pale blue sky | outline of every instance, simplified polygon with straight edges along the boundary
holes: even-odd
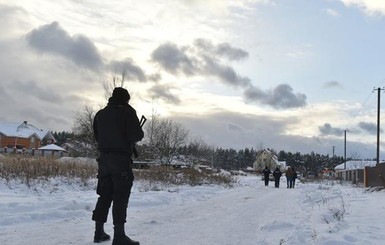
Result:
[[[336,155],[343,155],[343,130],[348,129],[348,156],[375,158],[376,93],[372,93],[373,88],[385,86],[385,1],[379,0],[195,0],[101,1],[91,0],[77,1],[67,0],[59,2],[44,0],[0,0],[0,96],[1,122],[20,122],[27,120],[38,127],[59,131],[72,129],[74,113],[90,104],[96,110],[105,104],[103,85],[116,72],[126,71],[127,87],[132,95],[132,103],[140,115],[150,116],[155,109],[161,118],[170,118],[184,124],[193,137],[199,137],[212,146],[237,149],[266,147],[281,150],[332,154],[332,146],[336,146]]]

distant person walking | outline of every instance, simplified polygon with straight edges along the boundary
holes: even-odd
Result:
[[[98,176],[97,193],[99,196],[91,219],[95,221],[95,227],[94,242],[97,243],[110,240],[110,236],[104,232],[104,224],[107,220],[109,209],[113,202],[112,214],[114,229],[114,236],[112,245],[139,245],[140,243],[129,238],[125,233],[125,227],[128,203],[134,178],[132,167],[133,162],[131,157],[134,152],[134,145],[144,137],[135,109],[128,104],[130,96],[127,90],[118,86],[113,91],[112,97],[109,100],[107,106],[96,113],[93,124],[93,129],[95,138],[98,144],[99,157],[98,158]]]
[[[295,181],[297,178],[297,173],[294,168],[292,168],[293,176],[292,175],[291,186],[290,184],[291,188],[295,188]]]
[[[271,173],[271,171],[266,165],[264,171],[263,169],[264,178],[265,186],[268,186],[269,182],[269,178]]]
[[[291,167],[289,167],[286,171],[285,173],[286,177],[287,184],[287,188],[292,188],[292,181],[293,175],[293,171]]]
[[[282,173],[279,168],[280,167],[275,167],[277,168],[273,171],[273,175],[275,180],[275,188],[279,188],[280,180],[281,175],[282,177]]]

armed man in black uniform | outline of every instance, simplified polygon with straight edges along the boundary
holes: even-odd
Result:
[[[139,245],[139,242],[130,239],[125,233],[125,227],[128,203],[134,178],[132,167],[133,162],[131,157],[134,151],[135,143],[143,139],[144,134],[134,108],[129,105],[130,96],[127,90],[118,86],[113,91],[112,97],[109,100],[107,106],[96,113],[93,124],[93,129],[95,138],[98,144],[98,150],[100,154],[98,160],[98,176],[97,193],[99,196],[91,219],[95,221],[95,229],[94,242],[97,243],[110,240],[110,236],[104,232],[104,224],[107,220],[109,209],[112,203],[112,212],[114,231],[113,245]]]

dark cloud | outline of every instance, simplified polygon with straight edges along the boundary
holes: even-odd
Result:
[[[43,53],[49,53],[62,56],[72,61],[76,64],[89,69],[96,70],[102,67],[103,64],[102,59],[95,45],[86,37],[82,35],[71,36],[64,30],[60,26],[57,21],[52,23],[42,26],[30,32],[26,37],[29,45]]]
[[[169,85],[161,85],[157,84],[153,86],[149,91],[152,97],[163,100],[169,103],[176,104],[180,104],[181,101],[179,97],[173,94],[170,90],[175,88]]]
[[[374,123],[363,122],[359,122],[358,125],[359,128],[365,131],[370,134],[375,135],[377,134],[377,125]],[[379,131],[382,132],[382,130]]]
[[[246,77],[242,77],[238,75],[232,67],[228,66],[215,62],[215,60],[206,57],[205,62],[204,70],[208,75],[213,75],[219,78],[225,83],[232,86],[237,87],[241,87],[243,88],[249,85],[250,85],[250,79]]]
[[[232,47],[230,44],[226,43],[221,43],[216,46],[209,40],[205,39],[196,39],[194,42],[195,47],[205,54],[210,54],[210,56],[215,57],[222,57],[227,59],[231,61],[235,61],[242,60],[248,57],[248,52],[245,51],[239,48]]]
[[[198,68],[194,64],[194,59],[189,57],[185,52],[185,49],[179,47],[175,44],[171,43],[167,43],[161,45],[152,52],[152,60],[156,62],[167,71],[173,74],[183,73],[184,74],[190,76],[195,74]]]
[[[306,106],[306,95],[299,93],[294,93],[290,85],[286,84],[281,84],[272,90],[268,91],[263,91],[257,87],[251,86],[244,91],[244,95],[246,99],[246,101],[251,103],[256,102],[269,105],[275,108],[280,109],[300,107]]]
[[[68,64],[67,60],[59,59],[52,63],[52,59],[39,55],[26,43],[26,39],[15,38],[11,40],[0,40],[0,50],[4,52],[0,56],[0,97],[2,117],[4,122],[18,122],[26,120],[40,128],[60,131],[65,130],[70,130],[74,116],[74,111],[79,110],[82,104],[97,104],[96,98],[101,88],[96,83],[102,84],[104,78],[98,74],[91,72],[85,72],[81,69],[74,69],[74,66]]]
[[[375,123],[359,122],[358,124],[358,128],[350,128],[347,130],[348,134],[358,135],[363,133],[363,131],[372,135],[375,135],[377,132],[377,127]],[[344,129],[333,127],[330,123],[326,123],[322,126],[319,126],[319,130],[321,134],[321,135],[326,136],[331,135],[336,136],[340,136],[344,135]]]
[[[185,47],[178,47],[176,44],[170,43],[163,44],[153,51],[152,56],[152,60],[158,64],[167,71],[173,74],[179,74],[181,73],[187,76],[200,75],[204,75],[215,76],[228,85],[239,87],[246,87],[250,82],[250,78],[239,76],[232,67],[223,64],[223,61],[219,58],[224,57],[231,60],[238,60],[247,57],[248,54],[243,50],[231,47],[229,44],[221,44],[217,46],[213,45],[210,41],[203,39],[199,39],[195,41],[195,46]]]
[[[330,125],[332,124],[326,123],[322,126],[319,126],[319,130],[321,133],[321,135],[328,136],[328,135],[341,136],[344,134],[344,130],[340,128],[335,128]]]
[[[332,80],[334,81],[329,81],[324,83],[323,87],[326,88],[338,88],[342,87],[342,84],[337,81],[336,81]]]
[[[126,60],[122,61],[111,61],[109,65],[108,64],[109,69],[116,73],[121,73],[124,77],[125,79],[139,81],[143,82],[147,81],[147,78],[144,71],[138,66],[136,65],[132,59],[128,58]]]
[[[192,46],[178,47],[176,44],[170,43],[163,44],[153,51],[152,56],[152,60],[167,71],[175,75],[182,73],[187,76],[204,75],[216,77],[224,84],[238,88],[244,89],[244,94],[246,102],[255,102],[269,105],[278,109],[287,108],[302,107],[306,105],[306,95],[299,93],[294,93],[292,88],[286,84],[279,85],[271,91],[264,91],[252,85],[250,78],[241,76],[234,69],[234,68],[227,64],[225,60],[232,61],[236,61],[244,59],[248,57],[248,53],[241,49],[233,47],[227,43],[222,43],[215,46],[210,40],[204,39],[197,39]]]
[[[237,87],[247,87],[250,83],[250,79],[246,77],[241,77],[230,65],[224,64],[222,58],[226,59],[230,61],[235,61],[243,59],[248,57],[248,53],[241,49],[233,47],[227,43],[222,43],[215,46],[210,40],[204,39],[198,39],[194,41],[194,47],[190,48],[194,50],[197,49],[197,53],[195,54],[201,62],[199,64],[203,73],[208,75],[217,77],[226,84]]]
[[[221,43],[223,44],[219,44],[217,48],[216,53],[230,60],[240,60],[244,59],[248,57],[248,52],[238,48],[234,48],[232,47],[227,43]]]

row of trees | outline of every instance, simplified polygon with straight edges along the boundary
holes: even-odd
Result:
[[[313,171],[314,173],[318,173],[324,169],[334,169],[338,165],[344,162],[344,158],[339,156],[334,156],[330,157],[329,155],[323,155],[312,152],[309,154],[302,154],[298,152],[296,153],[286,152],[282,150],[277,154],[278,160],[282,161],[286,161],[286,164],[293,167],[297,170],[305,173],[309,171]]]
[[[169,164],[178,158],[191,164],[205,164],[217,168],[222,168],[232,170],[252,167],[257,155],[262,149],[257,150],[248,148],[240,150],[216,148],[207,144],[201,139],[190,139],[188,130],[180,123],[167,119],[161,119],[154,114],[148,122],[144,125],[145,137],[137,146],[138,151],[140,155],[137,160],[143,160],[158,161],[165,164]],[[57,144],[61,145],[65,143],[70,143],[72,155],[74,156],[97,157],[97,145],[93,135],[92,123],[96,112],[92,107],[85,106],[83,110],[76,113],[74,123],[73,132],[54,132],[53,135],[57,140]],[[298,169],[311,170],[317,172],[321,169],[326,168],[332,168],[343,161],[342,157],[331,157],[313,153],[309,154],[292,153],[281,151],[276,154],[280,161],[286,161],[287,165],[295,167]],[[104,85],[105,95],[107,100],[115,87],[124,87],[126,83],[124,71],[120,76],[115,76]]]
[[[248,167],[252,167],[257,155],[262,149],[247,148],[239,150],[218,148],[208,145],[201,139],[190,139],[188,130],[181,124],[168,119],[163,119],[153,116],[144,127],[145,137],[137,146],[139,157],[135,160],[144,161],[157,161],[166,164],[170,164],[175,160],[183,161],[191,165],[204,164],[216,168],[221,168],[231,170],[245,169]],[[58,140],[57,144],[70,143],[72,146],[72,155],[76,156],[97,157],[97,145],[92,133],[92,126],[94,111],[87,107],[83,111],[83,113],[78,113],[75,119],[75,126],[73,132],[53,132],[54,137]],[[293,167],[302,172],[313,171],[317,173],[323,169],[327,168],[332,169],[337,165],[344,162],[343,157],[339,157],[319,154],[315,153],[306,154],[286,152],[282,150],[278,152],[268,149],[278,156],[278,161],[286,161],[286,164]]]

